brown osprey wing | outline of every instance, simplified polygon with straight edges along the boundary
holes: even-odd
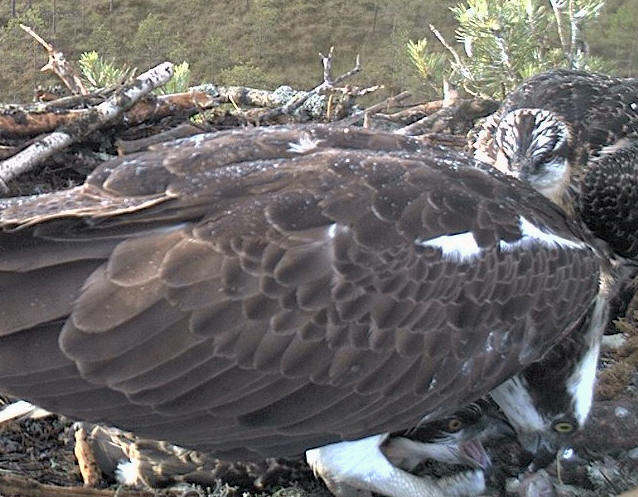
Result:
[[[613,153],[600,156],[591,161],[581,184],[581,192],[578,202],[578,213],[588,227],[597,236],[609,243],[615,253],[635,260],[638,256],[638,212],[635,207],[638,200],[638,141],[625,148],[620,148]]]
[[[547,200],[495,172],[472,168],[473,161],[447,150],[427,147],[413,139],[363,131],[316,127],[243,130],[196,137],[102,165],[82,187],[43,197],[5,201],[0,216],[6,231],[0,234],[0,282],[3,304],[0,314],[0,389],[68,415],[109,422],[142,435],[235,457],[300,453],[304,449],[336,440],[407,428],[427,414],[448,412],[480,396],[545,353],[586,313],[598,289],[598,258]]]

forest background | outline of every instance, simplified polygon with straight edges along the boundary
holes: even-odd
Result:
[[[205,82],[271,88],[285,83],[299,89],[313,88],[322,78],[321,62],[317,54],[335,46],[335,74],[352,68],[356,54],[361,55],[362,71],[352,82],[364,86],[383,83],[386,93],[394,94],[406,88],[433,99],[436,89],[425,83],[410,60],[406,47],[407,41],[428,38],[428,49],[444,52],[445,48],[435,39],[428,27],[434,24],[450,43],[461,47],[455,40],[456,21],[450,8],[460,3],[454,0],[264,0],[3,0],[0,6],[0,102],[31,101],[34,87],[58,84],[54,76],[39,71],[47,61],[46,51],[18,27],[20,23],[30,26],[74,61],[85,51],[95,50],[107,61],[143,71],[164,60],[190,63],[191,85]],[[591,54],[603,59],[610,72],[619,75],[635,75],[638,71],[638,0],[607,0],[595,22],[588,25],[586,35]]]

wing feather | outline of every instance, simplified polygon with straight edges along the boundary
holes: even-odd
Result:
[[[429,413],[451,410],[480,396],[545,353],[588,311],[598,288],[598,255],[547,200],[497,173],[476,169],[470,159],[407,137],[318,126],[234,131],[195,137],[107,163],[92,174],[84,187],[39,198],[0,201],[0,248],[7,257],[0,264],[0,288],[17,288],[11,304],[22,310],[34,296],[58,292],[26,320],[13,317],[0,324],[0,388],[73,416],[108,420],[142,435],[239,456],[289,454],[340,438],[408,428]],[[546,234],[575,242],[568,246],[536,239],[521,245],[520,215]],[[465,257],[429,241],[442,237],[451,244],[462,233],[474,237],[476,248]],[[308,151],[293,146],[307,133],[318,145]],[[47,392],[33,384],[47,371],[54,375]],[[36,280],[45,273],[62,277],[37,289]],[[21,262],[20,245],[26,241],[29,248]],[[570,305],[554,306],[569,293]]]

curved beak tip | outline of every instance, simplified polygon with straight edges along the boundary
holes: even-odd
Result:
[[[485,470],[491,466],[491,460],[479,439],[472,439],[461,444],[459,452],[467,464]]]

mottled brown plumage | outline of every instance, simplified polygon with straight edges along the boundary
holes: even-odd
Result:
[[[564,336],[581,333],[599,290],[600,258],[581,233],[554,205],[529,188],[453,152],[411,138],[365,131],[317,127],[240,130],[197,136],[103,164],[78,188],[43,196],[0,202],[0,389],[69,416],[109,423],[144,436],[235,457],[287,455],[330,442],[413,427],[425,416],[443,415],[477,398],[540,358]]]
[[[506,98],[500,109],[477,128],[471,135],[471,145],[477,158],[529,183],[558,204],[568,213],[583,221],[597,236],[606,241],[617,254],[631,258],[638,257],[638,220],[627,208],[638,203],[638,191],[636,187],[636,144],[638,140],[638,78],[615,78],[600,74],[566,70],[554,70],[530,78]]]

